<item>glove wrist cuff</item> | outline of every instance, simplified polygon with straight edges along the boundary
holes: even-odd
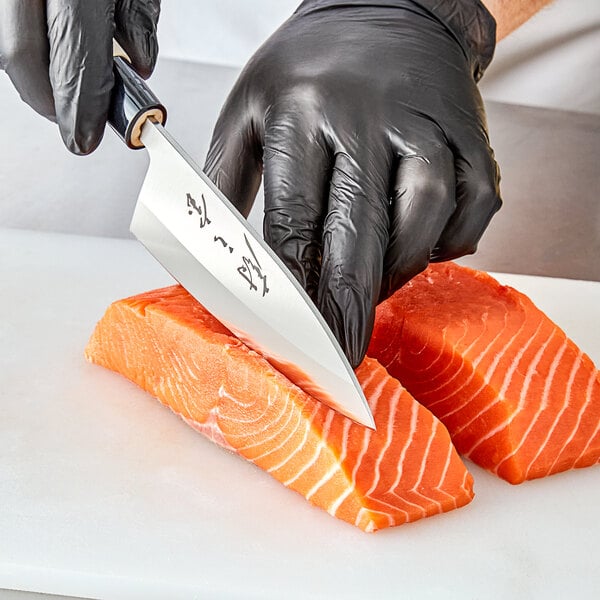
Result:
[[[304,0],[295,13],[301,14],[319,10],[354,6],[378,8],[409,8],[416,12],[418,7],[427,15],[440,22],[461,47],[471,65],[471,71],[476,82],[480,80],[491,61],[494,53],[496,42],[496,21],[480,0]]]
[[[474,79],[477,83],[481,78],[492,60],[496,43],[496,20],[480,0],[410,0],[415,4],[419,5],[443,24],[462,47],[470,62]]]

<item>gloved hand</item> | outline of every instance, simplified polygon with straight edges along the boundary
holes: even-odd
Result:
[[[149,77],[154,67],[158,50],[156,29],[160,8],[160,0],[0,0],[0,68],[6,71],[23,100],[40,114],[58,123],[62,137],[68,149],[77,154],[88,154],[96,148],[103,136],[113,82],[112,41],[114,37],[128,54],[135,70],[143,77]]]
[[[495,44],[495,22],[483,5],[474,0],[376,0],[306,0],[255,54],[241,74],[223,108],[216,126],[204,170],[244,215],[248,216],[264,171],[265,214],[264,237],[314,299],[354,367],[362,361],[371,336],[376,302],[386,297],[426,267],[430,260],[446,260],[474,252],[481,234],[500,205],[498,169],[488,142],[484,109],[476,84],[492,56]]]

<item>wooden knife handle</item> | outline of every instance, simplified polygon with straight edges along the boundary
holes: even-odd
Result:
[[[123,55],[114,56],[114,84],[109,111],[108,121],[111,126],[130,148],[137,149],[144,147],[140,138],[142,125],[149,118],[161,124],[165,124],[167,114],[166,109],[140,76],[135,72],[128,61]]]

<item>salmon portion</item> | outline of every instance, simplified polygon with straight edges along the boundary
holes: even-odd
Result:
[[[463,506],[473,499],[472,479],[455,450],[445,427],[410,395],[376,360],[366,359],[356,372],[374,415],[377,432],[357,424],[304,393],[256,353],[247,348],[180,286],[173,286],[114,302],[98,324],[85,351],[87,359],[125,376],[156,397],[209,439],[255,464],[317,506],[367,532],[412,521]]]
[[[431,266],[378,307],[375,328],[369,350],[410,392],[418,401],[432,411],[446,426],[458,451],[476,463],[513,484],[574,468],[585,467],[600,463],[600,376],[591,359],[524,295],[499,283],[489,275],[451,263]]]

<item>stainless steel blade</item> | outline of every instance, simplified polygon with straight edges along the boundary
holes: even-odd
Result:
[[[369,427],[375,427],[372,414],[356,377],[341,348],[321,315],[295,278],[255,231],[161,125],[147,121],[143,126],[141,138],[150,155],[150,164],[131,223],[131,231],[154,256],[196,299],[247,345],[264,356],[294,383],[316,398],[356,421]]]

